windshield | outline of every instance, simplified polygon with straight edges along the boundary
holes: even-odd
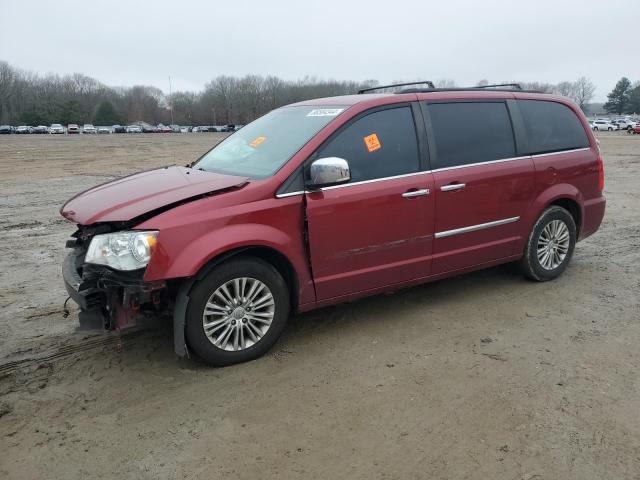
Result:
[[[292,106],[274,110],[244,127],[223,141],[198,160],[193,168],[254,178],[264,178],[272,175],[325,126],[338,115],[344,111],[346,107]]]

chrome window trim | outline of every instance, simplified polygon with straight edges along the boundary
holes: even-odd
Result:
[[[431,173],[433,171],[429,170],[427,171],[423,171],[404,174],[367,180],[339,185],[337,185],[321,188],[322,191],[353,186],[365,184],[378,182],[388,180],[403,178]]]
[[[518,221],[520,217],[519,216],[515,217],[512,217],[505,219],[474,225],[446,231],[438,232],[435,233],[435,238],[438,239],[471,232],[493,227],[504,225]]]
[[[395,179],[408,177],[425,174],[465,168],[515,161],[554,155],[591,150],[591,146],[582,148],[539,154],[522,156],[476,163],[440,168],[405,174],[368,180],[321,188],[317,191],[322,191],[359,185]],[[309,191],[304,190],[281,194],[276,194],[276,198],[282,198],[309,193]]]
[[[532,158],[535,158],[547,156],[557,155],[575,152],[586,151],[591,150],[591,147],[584,147],[582,148],[572,149],[546,153],[532,155]]]
[[[438,168],[431,171],[435,173],[438,172],[458,169],[478,166],[490,164],[494,164],[514,161],[527,159],[531,158],[530,154],[525,156],[513,157],[483,162],[476,162],[478,163],[460,165]]]

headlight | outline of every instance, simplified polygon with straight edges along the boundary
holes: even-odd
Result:
[[[120,232],[98,235],[94,236],[89,246],[85,259],[86,263],[106,265],[115,269],[128,271],[142,268],[147,265],[156,246],[158,233],[157,231],[129,231],[127,232]]]

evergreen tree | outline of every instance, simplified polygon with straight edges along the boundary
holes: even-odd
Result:
[[[629,93],[628,106],[627,111],[630,113],[634,113],[636,114],[640,113],[640,81],[631,89]]]
[[[607,112],[621,114],[627,110],[629,101],[629,95],[631,88],[631,83],[629,79],[623,76],[617,83],[615,87],[608,95],[608,101],[604,104],[604,108]]]

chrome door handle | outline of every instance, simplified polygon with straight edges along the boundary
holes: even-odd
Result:
[[[428,189],[421,189],[419,190],[409,191],[402,194],[403,199],[404,198],[411,198],[428,195],[431,191]]]
[[[441,191],[445,192],[458,190],[464,188],[466,185],[463,183],[457,183],[453,184],[445,185],[441,187]]]

